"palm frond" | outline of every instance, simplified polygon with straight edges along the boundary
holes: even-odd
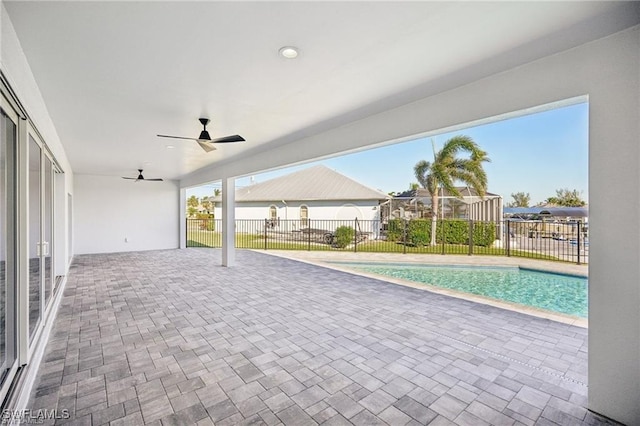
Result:
[[[424,160],[420,160],[414,167],[414,174],[419,183],[423,188],[428,189],[428,177],[430,173],[431,167],[431,163]]]

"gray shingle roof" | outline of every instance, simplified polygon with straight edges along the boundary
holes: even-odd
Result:
[[[236,190],[236,202],[287,200],[303,201],[322,200],[383,200],[389,198],[387,194],[370,188],[322,165],[312,167]]]

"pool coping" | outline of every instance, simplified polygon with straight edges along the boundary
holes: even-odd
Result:
[[[439,265],[517,267],[525,269],[584,277],[588,277],[587,265],[563,264],[522,258],[486,256],[424,255],[413,255],[381,253],[373,253],[339,252],[262,251],[258,252],[299,261],[317,266],[387,282],[394,284],[492,306],[533,316],[588,329],[588,319],[552,312],[537,308],[497,300],[490,298],[438,287],[397,278],[347,268],[331,262],[349,262],[392,263],[412,265],[421,264]]]

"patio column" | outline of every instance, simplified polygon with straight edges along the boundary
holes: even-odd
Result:
[[[228,267],[233,266],[235,259],[235,178],[224,178],[222,181],[222,239],[222,266]]]
[[[638,95],[640,86],[640,26],[613,38],[618,43],[607,45],[608,49],[594,52],[601,56],[593,66],[598,72],[589,94],[589,294],[589,346],[588,359],[589,409],[625,424],[640,424],[640,304],[640,221],[638,217],[640,202],[640,175],[638,167],[640,160],[640,127],[637,120],[640,115],[640,99]],[[614,70],[601,64],[615,64]]]
[[[186,218],[186,188],[180,188],[179,201],[179,240],[179,248],[183,249],[186,248],[187,235]]]

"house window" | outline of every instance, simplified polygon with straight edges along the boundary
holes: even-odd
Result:
[[[300,214],[301,226],[308,226],[308,207],[304,205],[300,207]]]
[[[272,205],[269,208],[269,214],[268,219],[266,223],[267,228],[271,228],[272,229],[279,225],[277,215],[277,210],[276,206]]]

